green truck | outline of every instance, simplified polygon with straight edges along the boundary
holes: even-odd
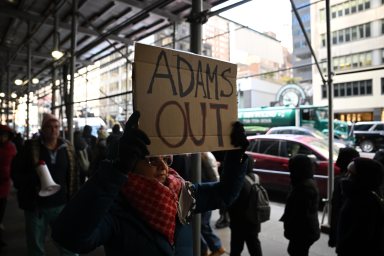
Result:
[[[326,135],[328,132],[328,106],[316,106],[304,105],[306,106],[293,107],[287,106],[269,107],[247,108],[242,108],[238,110],[238,119],[243,123],[248,134],[265,133],[270,127],[285,126],[308,126],[318,130]],[[340,139],[348,141],[354,140],[350,133],[348,123],[334,119],[334,137]]]

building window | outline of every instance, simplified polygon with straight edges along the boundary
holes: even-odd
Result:
[[[366,85],[366,95],[372,95],[372,80],[367,80]]]
[[[332,44],[335,45],[337,44],[337,31],[333,31],[335,32],[332,32]]]
[[[353,94],[354,96],[358,96],[359,94],[359,86],[358,82],[353,82]]]
[[[359,12],[364,10],[364,0],[359,0],[358,3],[358,10]]]
[[[345,15],[349,15],[350,13],[350,2],[348,1],[344,3],[344,13]]]
[[[338,30],[338,43],[343,43],[344,41],[344,30],[340,30],[339,32]]]
[[[325,85],[322,85],[322,98],[327,98],[327,89]]]
[[[355,41],[360,39],[367,38],[371,37],[371,23],[365,23],[367,24],[362,24],[357,26],[346,28],[341,30],[335,31],[332,32],[332,45],[341,44],[345,42]],[[320,37],[322,47],[326,47],[326,38],[325,34],[321,34]],[[384,30],[384,21],[382,25],[382,30]]]
[[[365,37],[363,38],[369,38],[371,35],[371,30],[370,23],[366,23],[368,24],[365,24]]]
[[[351,11],[352,15],[354,13],[356,13],[357,9],[356,2],[358,1],[355,0],[350,1],[351,3]]]
[[[335,83],[334,86],[334,97],[342,97],[355,96],[359,96],[372,95],[372,80],[360,80],[362,81],[357,81],[341,83]],[[323,86],[323,92],[322,94],[323,98],[326,98],[326,90],[324,94],[324,91],[327,87]],[[383,77],[382,82],[382,94],[384,94],[384,79]]]
[[[336,18],[337,16],[336,6],[332,6],[331,9],[331,15],[332,19]]]
[[[338,97],[339,95],[339,84],[335,84],[334,87],[334,97]]]
[[[381,63],[384,64],[384,49],[382,49],[381,52]],[[383,1],[384,1],[384,0],[383,0]]]
[[[323,34],[319,37],[321,37],[321,43],[322,47],[325,47],[326,45],[326,39],[325,34]],[[384,23],[383,24],[384,26]]]
[[[366,93],[366,84],[365,83],[363,84],[364,83],[360,84],[360,93],[361,95],[365,95]]]
[[[345,95],[345,83],[340,83],[339,85],[339,89],[340,97],[344,97]]]
[[[365,4],[365,9],[370,9],[370,0],[366,0],[364,6]]]
[[[381,78],[381,94],[384,94],[384,78]],[[383,0],[383,1],[384,1],[384,0]]]
[[[381,34],[384,34],[384,19],[382,19],[381,22]],[[384,0],[383,0],[383,1],[384,1]]]
[[[345,16],[359,12],[361,12],[365,10],[370,9],[370,0],[349,0],[351,1],[346,1],[343,3],[331,6],[331,18],[333,19]],[[321,9],[320,10],[320,20],[323,21],[325,20],[325,9],[323,8]],[[384,2],[384,0],[381,1]]]
[[[352,94],[352,83],[347,83],[346,87],[347,91],[346,96],[351,96]]]
[[[334,71],[341,70],[349,70],[355,68],[371,66],[372,64],[372,52],[365,52],[361,53],[357,53],[352,55],[345,56],[341,56],[333,58],[333,69]]]

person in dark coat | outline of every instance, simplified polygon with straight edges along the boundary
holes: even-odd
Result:
[[[88,154],[89,158],[92,159],[92,153],[96,146],[97,140],[96,136],[92,135],[92,129],[93,129],[90,125],[86,125],[83,127],[82,136],[84,140],[85,140],[87,144]]]
[[[320,238],[320,227],[318,218],[319,192],[313,176],[315,164],[307,155],[297,154],[289,160],[288,168],[290,172],[291,184],[291,190],[288,195],[283,215],[280,220],[284,222],[284,236],[289,240],[288,251],[289,255],[294,256],[307,256],[311,245]]]
[[[330,228],[328,245],[331,247],[336,247],[336,234],[338,222],[338,218],[340,210],[344,202],[345,198],[342,192],[341,185],[342,180],[346,178],[347,168],[350,163],[356,158],[360,156],[359,152],[353,148],[347,148],[341,148],[339,151],[338,157],[336,161],[336,165],[340,168],[340,173],[335,177],[334,182],[334,188],[331,199],[331,209]]]
[[[216,221],[215,226],[218,229],[224,228],[228,227],[230,223],[230,219],[228,211],[228,209],[224,207],[219,209],[219,219]],[[212,153],[214,154],[214,155],[219,164],[218,171],[220,176],[224,167],[224,161],[225,151],[216,151]]]
[[[106,141],[107,143],[107,158],[111,160],[114,160],[118,158],[118,149],[119,141],[122,135],[122,133],[120,130],[120,125],[118,124],[114,124],[112,128],[112,133],[108,136]]]
[[[3,229],[4,231],[3,219],[5,212],[8,198],[11,188],[11,163],[17,152],[16,147],[11,141],[14,135],[12,129],[6,125],[0,125],[0,226],[0,249],[7,244],[5,242],[3,239]]]
[[[69,142],[60,137],[60,122],[53,114],[44,113],[41,128],[41,135],[35,139],[27,140],[21,152],[16,155],[12,164],[12,170],[11,175],[14,186],[17,191],[17,196],[19,207],[24,211],[25,223],[25,234],[29,256],[34,255],[45,255],[45,249],[46,235],[49,228],[57,217],[68,201],[77,191],[79,187],[79,174],[76,166],[74,148]],[[52,194],[38,193],[46,187],[48,179],[43,179],[44,175],[38,175],[37,166],[44,164],[47,172],[55,184],[60,185],[60,189],[55,193]],[[62,247],[57,246],[61,255],[77,255]]]
[[[242,252],[244,247],[244,242],[247,246],[250,256],[262,256],[262,251],[261,244],[259,238],[259,234],[261,230],[261,223],[254,223],[247,219],[245,212],[248,206],[249,198],[249,193],[251,189],[251,184],[245,181],[239,196],[236,200],[228,209],[229,216],[231,221],[230,222],[231,235],[230,242],[230,256],[240,256]],[[250,177],[253,181],[260,182],[259,177],[253,173],[253,161],[248,161],[247,171],[246,175]]]
[[[84,184],[88,175],[88,173],[89,169],[83,169],[79,163],[80,159],[79,154],[79,152],[84,150],[86,151],[88,145],[87,144],[85,140],[81,135],[81,133],[79,130],[75,130],[74,133],[74,146],[76,157],[76,164],[79,171],[79,179],[80,185]]]
[[[210,224],[211,220],[212,211],[206,211],[201,213],[201,246],[202,256],[219,256],[225,253],[225,249],[223,247],[220,239],[215,233],[212,229]],[[218,165],[215,156],[210,152],[201,152],[201,182],[216,182],[219,180]],[[208,248],[211,253],[208,255]]]
[[[93,175],[95,171],[97,171],[100,166],[101,162],[107,158],[107,150],[108,152],[107,146],[107,142],[108,134],[106,130],[102,125],[98,130],[97,132],[98,136],[97,139],[96,144],[93,149],[92,154],[90,169],[90,174],[88,175],[92,176]]]
[[[377,151],[374,156],[373,159],[379,162],[384,166],[384,149],[381,149]],[[384,185],[383,183],[380,190],[381,192],[381,196],[384,196]]]
[[[119,150],[120,160],[116,162],[104,161],[98,171],[90,178],[66,207],[55,223],[52,232],[52,238],[62,246],[79,253],[88,253],[103,244],[106,255],[167,256],[177,255],[192,256],[192,233],[189,225],[184,225],[190,221],[191,214],[217,209],[222,206],[231,204],[239,194],[245,174],[248,158],[244,153],[248,145],[243,126],[237,121],[234,125],[231,136],[231,143],[236,149],[228,151],[226,156],[224,173],[220,182],[192,184],[181,178],[173,169],[169,168],[171,156],[150,156],[147,147],[150,141],[145,133],[138,128],[139,112],[134,112],[129,119],[125,127],[125,131],[120,141]]]
[[[339,221],[337,231],[337,237],[336,252],[338,256],[363,255],[376,256],[380,256],[384,255],[384,203],[380,194],[380,188],[383,184],[383,165],[376,160],[365,158],[355,158],[348,167],[348,179],[342,180],[342,188],[345,194],[346,199],[340,211]]]

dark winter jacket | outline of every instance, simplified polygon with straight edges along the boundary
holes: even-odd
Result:
[[[12,159],[14,158],[17,152],[16,149],[15,145],[11,142],[10,141],[6,141],[6,142],[2,144],[0,142],[0,198],[6,198],[8,195],[10,191],[11,185],[11,179],[10,175]]]
[[[153,256],[162,255],[166,256],[175,255],[192,256],[192,238],[191,225],[182,225],[176,216],[175,244],[172,246],[164,236],[156,232],[146,224],[131,206],[120,196],[119,192],[126,181],[128,176],[121,174],[109,161],[104,161],[96,174],[85,184],[77,195],[70,201],[54,224],[52,235],[54,240],[69,250],[79,253],[87,253],[104,244],[106,256],[125,255],[149,255]],[[233,150],[228,153],[225,165],[226,170],[220,182],[198,184],[194,185],[197,213],[216,209],[230,204],[236,199],[242,185],[246,168],[240,162],[242,152],[238,150]]]
[[[313,178],[313,167],[310,159],[297,155],[290,159],[289,167],[290,171],[292,188],[287,198],[286,204],[283,216],[280,218],[284,223],[284,235],[288,240],[299,241],[306,241],[312,243],[316,241],[320,238],[320,227],[318,217],[319,193],[317,186]],[[297,161],[292,162],[292,158]]]
[[[384,210],[380,204],[377,196],[373,192],[379,195],[383,177],[383,173],[382,166],[377,162],[370,159],[358,158],[354,161],[356,165],[356,175],[352,176],[348,179],[343,180],[342,187],[344,194],[345,192],[346,199],[341,209],[339,219],[337,230],[337,241],[336,250],[337,254],[342,256],[347,255],[361,255],[380,256],[384,255]]]
[[[251,229],[251,228],[256,232],[260,232],[261,227],[260,223],[256,224],[255,224],[247,219],[245,212],[247,208],[249,201],[249,193],[251,189],[251,184],[248,182],[244,182],[244,183],[238,198],[235,201],[229,208],[228,206],[228,211],[230,218],[230,226],[232,227],[236,226],[237,227],[242,227],[247,229]],[[252,173],[248,173],[247,175],[254,181],[256,179],[254,174]]]
[[[33,139],[26,142],[22,150],[14,159],[12,166],[12,179],[17,192],[18,203],[20,208],[26,210],[34,210],[38,208],[56,207],[65,204],[74,193],[77,192],[79,185],[79,177],[75,161],[74,151],[70,143],[59,138],[59,146],[54,154],[49,153],[49,151],[44,145],[40,139]],[[37,164],[39,160],[43,160],[46,164],[55,183],[59,184],[62,188],[56,193],[48,197],[41,197],[38,195],[41,185],[36,170]]]
[[[359,157],[359,152],[352,148],[340,148],[336,164],[340,168],[340,172],[334,179],[334,188],[331,199],[331,207],[329,240],[328,242],[329,246],[334,247],[336,246],[337,229],[339,213],[342,206],[345,200],[345,197],[342,190],[341,186],[342,180],[346,178],[347,168],[350,163],[356,158]]]

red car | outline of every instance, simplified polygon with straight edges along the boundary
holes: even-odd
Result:
[[[321,198],[327,198],[328,163],[328,146],[326,141],[314,137],[299,135],[290,135],[286,134],[282,135],[274,134],[272,135],[263,135],[249,136],[250,145],[246,153],[254,160],[254,171],[260,176],[262,184],[268,189],[271,190],[287,192],[289,190],[290,182],[288,167],[289,158],[296,154],[304,154],[316,159],[317,164],[317,168],[315,172],[315,178],[319,188]],[[333,160],[336,161],[338,153],[335,149],[333,152]],[[335,175],[339,173],[339,168],[334,165],[334,169]]]

